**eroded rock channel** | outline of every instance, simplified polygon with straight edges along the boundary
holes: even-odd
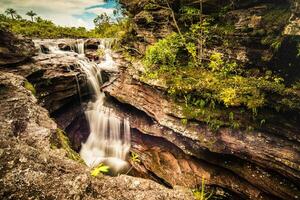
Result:
[[[20,59],[12,63],[1,56],[1,60],[9,65],[1,66],[0,80],[1,116],[0,122],[2,134],[0,144],[0,160],[1,166],[0,171],[1,199],[28,199],[38,197],[48,199],[111,199],[193,199],[192,194],[189,190],[178,188],[172,190],[152,181],[123,175],[115,177],[104,176],[100,178],[91,177],[88,166],[82,164],[80,160],[71,149],[65,148],[66,143],[56,144],[57,140],[65,141],[61,129],[67,130],[71,139],[74,149],[79,151],[80,146],[87,138],[90,131],[84,113],[86,103],[92,98],[87,85],[87,79],[86,75],[77,63],[79,54],[71,51],[68,55],[57,53],[51,53],[45,45],[41,54],[34,50],[31,55],[19,53]],[[6,32],[0,32],[5,37],[16,37]],[[27,45],[34,49],[34,42],[28,41]],[[18,38],[19,45],[27,41]],[[89,45],[88,40],[84,44]],[[8,45],[14,45],[13,41]],[[77,132],[74,137],[70,136]],[[36,53],[35,57],[30,56]],[[28,62],[19,62],[24,60]],[[77,149],[75,144],[79,145]]]

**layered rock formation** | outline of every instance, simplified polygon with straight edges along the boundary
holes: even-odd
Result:
[[[210,131],[207,127],[200,122],[191,122],[184,126],[181,120],[181,112],[172,100],[163,95],[161,91],[140,82],[134,79],[130,72],[124,71],[118,79],[104,89],[109,95],[114,97],[120,102],[131,105],[139,110],[144,112],[142,114],[136,111],[132,111],[127,113],[131,121],[132,128],[136,128],[139,133],[154,136],[157,141],[152,144],[143,146],[143,139],[138,139],[134,144],[133,149],[140,153],[146,169],[165,181],[170,185],[182,185],[193,187],[201,182],[201,178],[205,177],[208,185],[213,185],[225,188],[243,197],[251,199],[270,199],[274,198],[291,199],[296,199],[299,195],[299,155],[299,127],[294,127],[293,138],[289,138],[288,129],[281,135],[271,134],[267,132],[247,131],[235,131],[225,128],[215,132]],[[166,140],[165,147],[159,147],[164,140]]]

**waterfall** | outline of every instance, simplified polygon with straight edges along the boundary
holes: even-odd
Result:
[[[99,163],[104,162],[112,167],[117,171],[121,169],[127,165],[126,156],[130,148],[130,126],[128,120],[119,118],[110,108],[104,106],[105,94],[101,90],[101,69],[115,69],[116,67],[111,55],[111,50],[103,45],[102,47],[107,55],[105,55],[104,59],[100,64],[96,64],[85,59],[80,60],[78,63],[87,75],[89,85],[93,94],[93,100],[89,102],[85,113],[90,127],[90,134],[86,142],[82,144],[82,147],[80,151],[81,156],[88,166],[93,167],[98,165]]]
[[[104,52],[104,59],[98,64],[89,60],[85,55],[84,40],[76,40],[76,42],[70,51],[63,51],[59,49],[57,41],[48,40],[42,41],[36,41],[36,45],[46,45],[49,50],[49,54],[68,56],[76,57],[78,64],[87,76],[88,84],[92,95],[92,99],[88,104],[85,113],[90,129],[90,134],[85,143],[83,143],[80,152],[82,158],[89,167],[94,167],[101,163],[109,165],[112,171],[117,172],[127,167],[126,157],[130,148],[130,125],[128,119],[123,119],[119,117],[109,108],[104,105],[105,101],[105,95],[101,90],[101,86],[102,82],[101,77],[101,70],[112,71],[117,71],[118,69],[112,55],[113,54],[111,48],[114,41],[113,39],[102,39],[98,48]],[[79,83],[76,76],[77,88]],[[78,88],[78,93],[80,93],[80,88]]]

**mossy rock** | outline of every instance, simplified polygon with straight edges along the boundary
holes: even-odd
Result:
[[[84,164],[84,162],[78,153],[72,149],[70,143],[69,139],[64,131],[60,129],[56,129],[55,133],[52,135],[51,140],[51,148],[54,149],[61,148],[65,150],[66,152],[66,156],[71,159],[75,161],[77,161]]]

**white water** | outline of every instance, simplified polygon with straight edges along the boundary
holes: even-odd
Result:
[[[65,55],[75,55],[72,53],[76,53],[80,55],[84,55],[85,51],[84,50],[84,41],[83,39],[79,39],[75,41],[70,39],[58,39],[54,40],[50,39],[45,39],[43,40],[34,40],[35,45],[36,47],[39,51],[39,53],[43,53]],[[59,43],[69,43],[70,48],[71,46],[71,51],[65,51],[61,50],[58,46]],[[43,52],[41,46],[42,45],[49,49],[49,52]]]
[[[103,51],[104,51],[104,59],[99,65],[102,70],[111,71],[118,71],[118,69],[115,63],[115,62],[112,57],[112,44],[116,41],[113,39],[104,39],[106,40],[101,40],[100,44],[97,48]]]
[[[85,161],[87,165],[92,167],[97,165],[102,162],[105,162],[112,165],[117,171],[127,165],[125,159],[130,147],[130,128],[129,121],[126,119],[122,120],[115,115],[112,110],[103,105],[105,96],[103,92],[100,91],[101,78],[100,74],[101,70],[106,70],[113,71],[118,70],[112,56],[112,52],[109,44],[106,40],[102,40],[99,46],[100,49],[104,50],[104,60],[98,65],[87,62],[87,60],[82,60],[78,62],[87,75],[89,84],[94,94],[94,100],[89,103],[85,113],[90,126],[90,134],[86,142],[82,146],[80,153],[81,156]]]
[[[89,102],[85,113],[90,129],[90,134],[86,142],[82,144],[82,147],[80,151],[81,156],[88,166],[94,167],[103,162],[107,164],[117,172],[127,166],[127,162],[125,160],[130,148],[130,125],[128,120],[119,118],[110,108],[104,106],[105,95],[101,90],[101,86],[102,82],[101,77],[101,70],[113,71],[117,71],[118,69],[115,62],[112,57],[111,45],[113,40],[101,40],[101,43],[98,48],[104,50],[104,57],[103,61],[97,64],[88,60],[84,55],[84,40],[77,40],[74,51],[78,53],[78,63],[81,67],[87,76],[89,86],[94,98]],[[63,54],[70,55],[68,52],[59,50],[58,46],[50,45],[49,47],[50,53],[57,54]]]
[[[81,55],[84,55],[84,40],[77,40],[75,44],[75,52],[76,52]]]

